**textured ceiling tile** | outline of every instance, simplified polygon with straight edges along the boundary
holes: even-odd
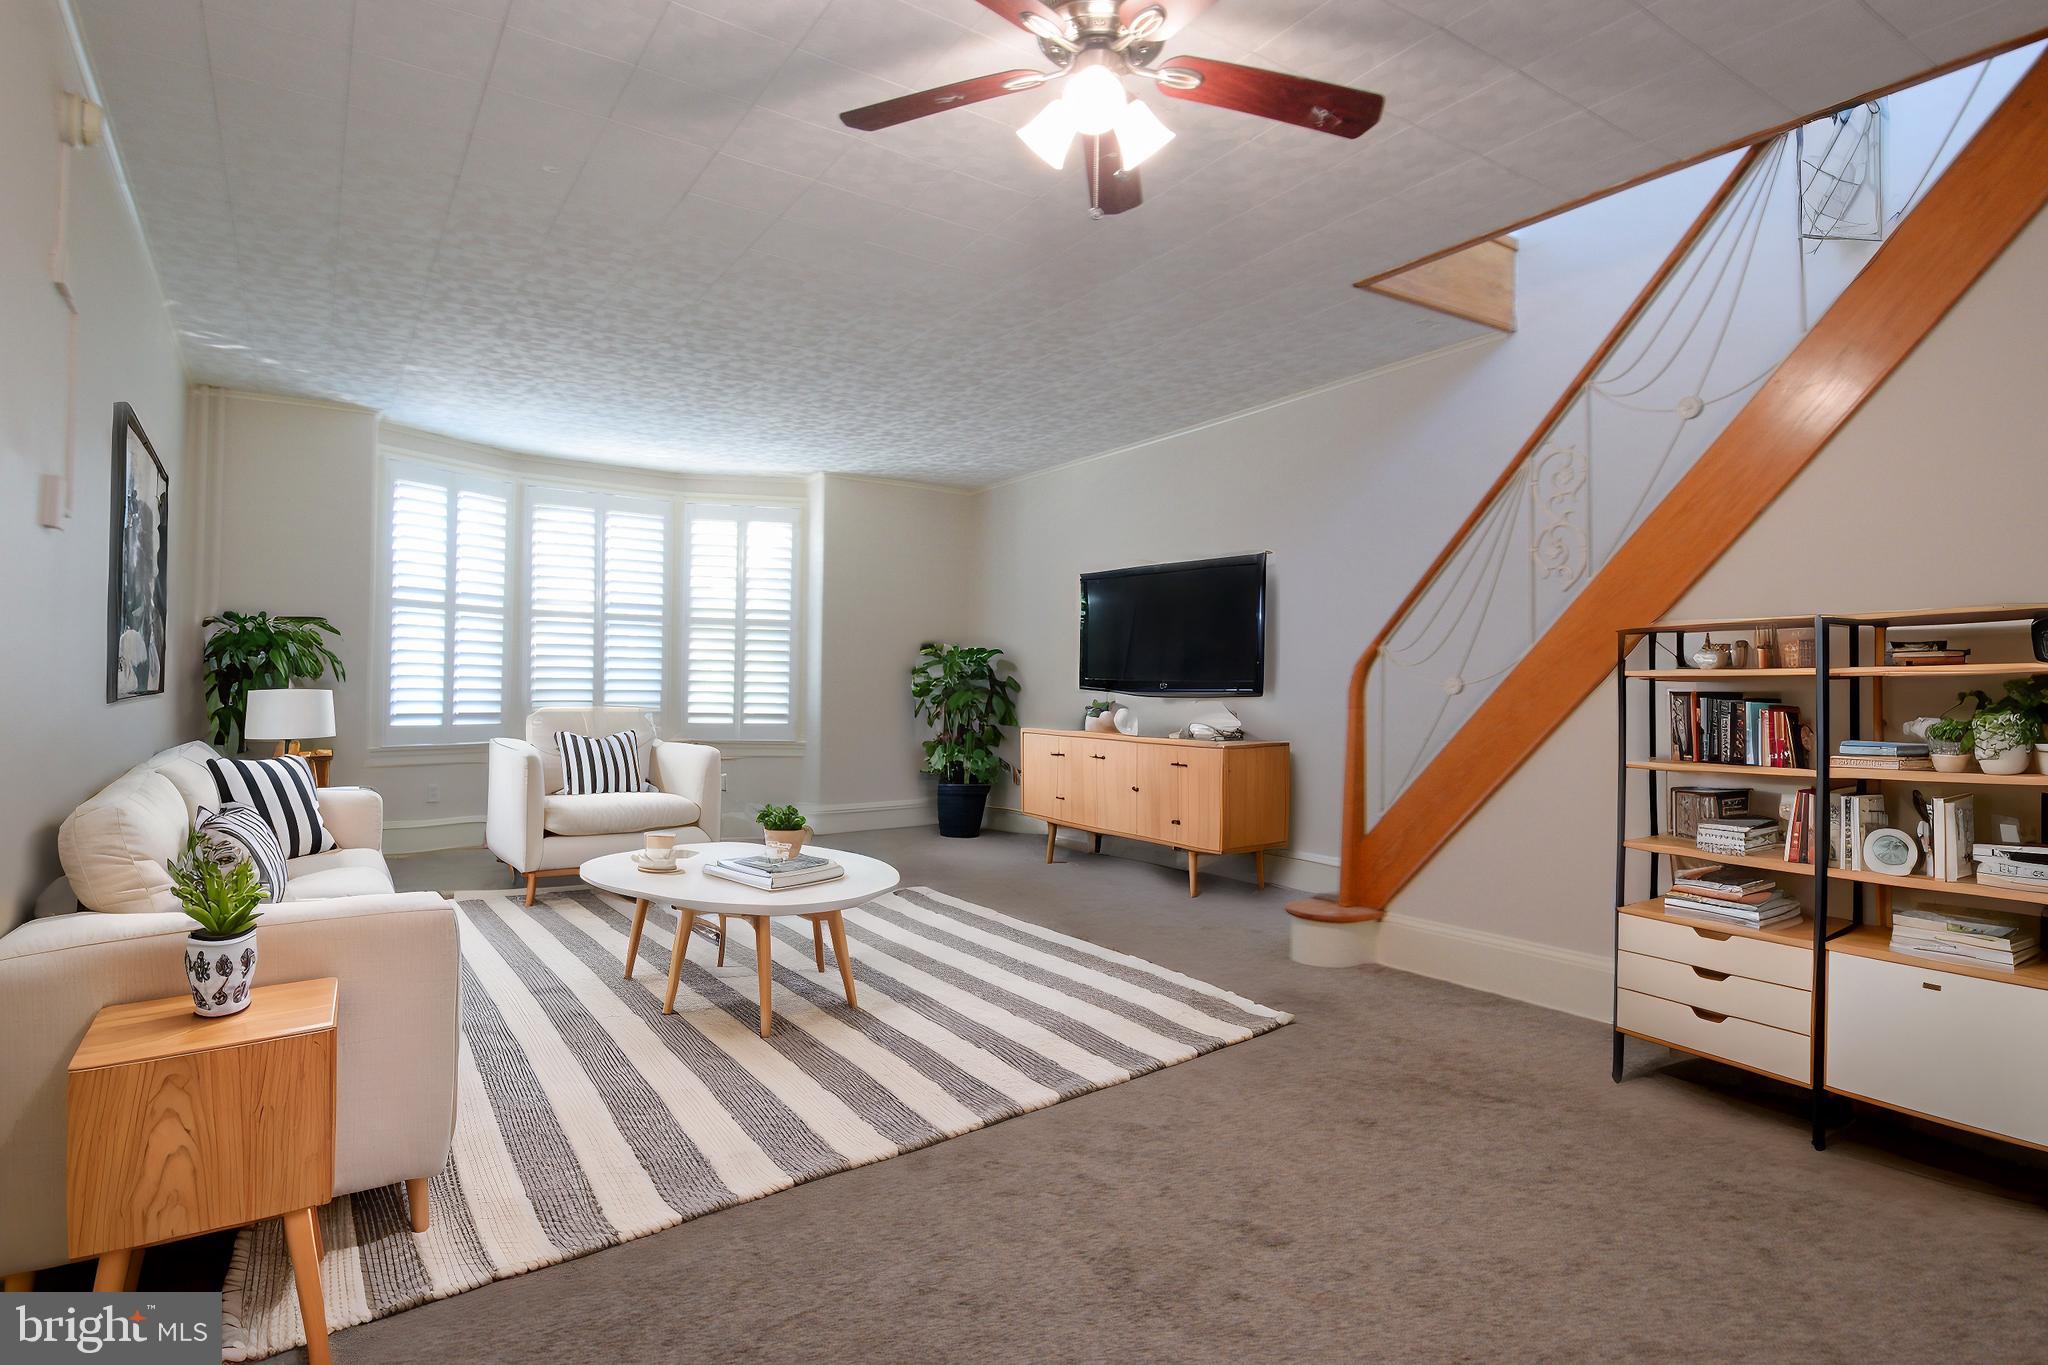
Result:
[[[215,75],[257,82],[322,100],[339,101],[346,97],[349,65],[346,46],[337,47],[321,40],[255,24],[235,13],[209,7],[205,23],[211,68]]]
[[[1447,33],[1436,33],[1354,77],[1353,82],[1383,94],[1389,111],[1413,123],[1505,77],[1510,69],[1480,50]]]
[[[500,39],[489,80],[489,89],[555,104],[597,117],[609,116],[633,70],[628,64],[517,29],[507,29]]]
[[[1909,41],[1931,62],[1949,62],[2011,39],[2014,35],[2048,28],[2048,0],[2005,0],[1955,16],[1933,6],[1933,23],[1909,30]]]
[[[674,208],[715,155],[709,148],[612,123],[606,125],[569,193],[561,214],[565,221],[602,227],[608,235],[642,236]]]
[[[1521,72],[1512,72],[1423,119],[1417,125],[1425,132],[1474,153],[1484,153],[1532,130],[1555,123],[1578,110],[1571,101]]]
[[[772,215],[784,212],[814,181],[720,153],[707,166],[693,186],[694,193],[740,207]]]
[[[729,23],[737,25],[786,43],[794,43],[804,35],[827,6],[828,0],[693,0],[692,8]]]
[[[670,4],[639,59],[639,65],[721,96],[750,101],[758,97],[791,52],[791,45],[724,22],[684,5]]]
[[[1445,24],[1449,31],[1509,65],[1524,67],[1598,29],[1638,11],[1633,0],[1493,0]]]
[[[369,111],[397,124],[429,126],[437,130],[452,130],[466,138],[484,91],[484,80],[451,75],[358,49],[352,55],[348,97],[353,111]]]
[[[94,53],[117,45],[153,55],[158,60],[177,62],[203,70],[208,64],[206,36],[200,0],[75,0],[80,25]]]
[[[1791,18],[1829,4],[1832,0],[1718,0],[1704,4],[1697,0],[1643,0],[1643,7],[1681,35],[1707,51],[1716,51]]]
[[[611,115],[615,120],[644,130],[716,148],[733,134],[749,112],[746,102],[694,87],[643,68],[635,68]]]
[[[487,75],[501,25],[493,20],[425,0],[356,0],[355,46],[371,55],[387,57],[479,82]]]
[[[506,17],[508,26],[618,61],[632,62],[640,55],[665,11],[667,0],[610,0],[599,5],[582,0],[514,0]]]
[[[1678,69],[1697,54],[1694,48],[1666,25],[1643,11],[1632,10],[1619,19],[1577,39],[1526,66],[1529,74],[1582,106],[1589,106],[1654,78],[1660,72]]]
[[[843,129],[838,116],[843,111],[907,94],[907,87],[838,65],[812,52],[794,51],[762,93],[759,102],[762,108],[836,131]],[[918,125],[949,120],[922,120]]]
[[[1591,110],[1606,121],[1643,140],[1655,142],[1676,154],[1681,146],[1703,151],[1755,129],[1773,126],[1792,117],[1790,111],[1710,58],[1698,57],[1677,70],[1596,104]]]
[[[1437,31],[1432,26],[1381,0],[1331,0],[1305,18],[1266,40],[1254,50],[1259,61],[1320,79],[1342,81],[1391,59]]]
[[[1652,165],[1663,158],[1653,150],[1647,154],[1641,141],[1589,113],[1578,110],[1568,117],[1494,149],[1487,156],[1492,162],[1557,189],[1583,184],[1588,168],[1625,159],[1647,157]]]

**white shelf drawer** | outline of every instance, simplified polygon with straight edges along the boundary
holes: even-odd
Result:
[[[1623,950],[1804,990],[1811,990],[1812,952],[1808,949],[1630,914],[1619,914],[1619,947]]]
[[[1717,1012],[1703,1013],[1700,1008],[1625,989],[1618,991],[1617,1026],[1686,1050],[1744,1065],[1802,1084],[1810,1083],[1810,1037]]]
[[[1811,1032],[1811,992],[1678,962],[1624,951],[1617,957],[1617,977],[1620,987],[1805,1035]]]
[[[1829,954],[1828,1026],[1826,1081],[1830,1087],[1909,1110],[2037,1144],[2048,1144],[2048,1077],[2027,1061],[2048,1031],[2048,991],[1838,952]]]

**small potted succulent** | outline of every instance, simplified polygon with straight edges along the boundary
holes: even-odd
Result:
[[[2034,746],[2040,737],[2043,716],[2048,714],[2048,687],[2032,678],[2007,680],[2003,696],[1994,701],[1980,691],[1959,694],[1958,701],[1975,701],[1978,707],[1970,723],[1977,765],[1987,774],[2013,775],[2027,771],[2034,761]]]
[[[1090,731],[1115,732],[1114,715],[1116,704],[1113,699],[1102,698],[1093,700],[1087,703],[1084,719],[1084,729]]]
[[[253,862],[243,859],[224,864],[204,855],[196,830],[188,839],[185,855],[170,865],[169,872],[180,907],[199,926],[187,934],[183,959],[196,1015],[218,1018],[238,1013],[249,1005],[258,958],[256,932],[261,915],[257,908],[269,895],[259,880]]]
[[[1936,771],[1947,773],[1962,773],[1969,769],[1974,742],[1971,720],[1964,716],[1944,715],[1925,728],[1931,760]]]
[[[780,806],[768,804],[759,809],[756,819],[762,829],[771,857],[779,861],[785,861],[796,856],[809,839],[812,833],[803,814],[793,805]]]

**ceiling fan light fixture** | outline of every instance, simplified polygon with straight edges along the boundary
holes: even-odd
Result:
[[[1176,136],[1142,100],[1131,99],[1121,112],[1114,126],[1123,168],[1135,169],[1168,144]]]
[[[1072,113],[1064,99],[1055,99],[1017,131],[1017,135],[1033,153],[1054,170],[1062,170],[1076,131]]]
[[[1087,135],[1098,135],[1111,130],[1129,101],[1125,90],[1116,73],[1101,65],[1090,65],[1069,76],[1059,102],[1067,108],[1074,131]]]
[[[1019,24],[1034,36],[1069,50],[1074,46],[1063,28],[1039,13],[1026,11],[1019,14]]]
[[[1143,41],[1159,31],[1166,19],[1166,13],[1159,4],[1149,6],[1134,17],[1124,27],[1124,34],[1127,41]]]

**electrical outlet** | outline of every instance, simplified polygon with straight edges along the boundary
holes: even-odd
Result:
[[[425,801],[429,804],[437,804],[441,798],[441,791],[439,783],[427,783],[425,791]]]

